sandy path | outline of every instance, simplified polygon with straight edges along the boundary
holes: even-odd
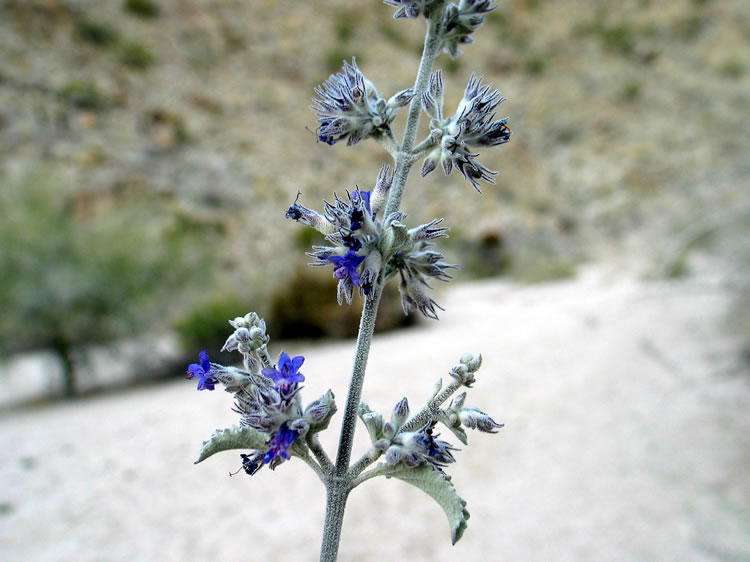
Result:
[[[387,413],[404,392],[416,408],[431,385],[465,351],[482,351],[486,360],[467,402],[485,409],[507,426],[496,436],[470,434],[470,445],[449,470],[472,515],[465,537],[452,549],[444,516],[432,500],[401,482],[372,480],[351,494],[340,560],[430,560],[615,561],[750,560],[750,378],[738,358],[736,343],[718,329],[729,300],[719,291],[693,283],[649,284],[607,277],[594,270],[571,282],[524,288],[492,281],[455,286],[439,300],[448,309],[440,323],[378,338],[373,348],[364,397],[372,407]],[[1,418],[0,559],[9,561],[76,560],[188,560],[301,561],[316,560],[324,504],[323,488],[302,463],[296,462],[251,477],[226,475],[239,466],[237,454],[225,453],[193,467],[200,442],[216,428],[234,424],[230,394],[195,392],[193,383],[183,381]],[[306,355],[306,401],[333,387],[342,405],[352,346],[348,343],[329,345],[288,345],[287,352]],[[324,440],[330,451],[337,436],[337,424]]]

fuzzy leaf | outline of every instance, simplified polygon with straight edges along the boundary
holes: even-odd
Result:
[[[200,451],[198,460],[194,464],[199,463],[216,453],[227,450],[238,449],[266,450],[266,442],[269,438],[269,435],[249,427],[243,427],[233,426],[226,429],[218,429],[208,440],[204,442]]]
[[[442,471],[427,464],[423,464],[415,468],[409,468],[400,464],[384,472],[385,477],[393,477],[404,481],[418,488],[433,498],[439,504],[446,514],[450,526],[452,543],[455,544],[462,536],[467,526],[467,521],[471,514],[465,509],[466,502],[459,496],[450,480],[450,476]]]

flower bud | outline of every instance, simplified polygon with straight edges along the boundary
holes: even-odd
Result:
[[[382,434],[385,439],[393,439],[396,434],[397,429],[394,425],[387,421],[382,428]]]
[[[385,207],[391,186],[393,178],[392,174],[389,174],[390,168],[388,165],[383,165],[381,168],[377,177],[375,185],[371,193],[370,201],[373,217],[378,217]]]
[[[458,413],[458,416],[462,424],[466,427],[472,429],[476,429],[483,432],[492,433],[497,433],[497,429],[503,427],[504,424],[499,424],[493,420],[490,416],[477,408],[473,407],[462,408]]]
[[[464,392],[458,396],[453,398],[449,406],[449,410],[454,411],[452,412],[457,412],[463,407],[467,393]]]
[[[415,94],[413,88],[409,88],[399,92],[390,98],[387,103],[387,106],[392,109],[395,109],[403,107],[409,104],[413,98]]]
[[[378,413],[371,410],[365,402],[362,402],[358,409],[358,415],[366,427],[372,443],[375,443],[382,438],[384,421],[382,416]]]
[[[387,464],[391,465],[395,465],[399,463],[404,456],[404,452],[402,447],[398,445],[392,445],[386,450],[385,455],[385,460]]]
[[[380,451],[384,451],[391,445],[391,441],[387,439],[379,439],[374,443],[374,447],[375,449]]]
[[[481,353],[475,356],[471,353],[467,353],[462,355],[459,361],[466,366],[472,372],[476,372],[481,366],[482,362],[482,358]]]
[[[437,168],[437,163],[440,159],[440,148],[433,151],[424,159],[422,168],[421,169],[421,176],[424,177]]]
[[[434,120],[441,121],[443,112],[443,100],[444,96],[441,72],[439,70],[431,75],[428,87],[424,93],[422,98],[424,111]]]
[[[306,421],[310,423],[312,430],[316,432],[323,430],[327,427],[330,420],[337,410],[334,399],[334,395],[330,389],[326,394],[309,404],[305,410],[303,416]]]
[[[409,408],[408,401],[406,397],[404,397],[396,404],[393,410],[391,419],[390,424],[396,428],[400,428],[406,420],[409,414]]]

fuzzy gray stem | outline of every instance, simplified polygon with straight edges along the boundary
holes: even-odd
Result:
[[[427,402],[423,408],[416,414],[409,418],[399,430],[399,432],[407,432],[414,431],[420,428],[437,417],[439,412],[439,407],[462,386],[463,382],[455,378],[437,397]]]
[[[354,364],[343,419],[336,462],[331,475],[327,482],[327,501],[320,562],[332,562],[336,560],[346,501],[350,490],[350,482],[346,475],[348,466],[350,461],[357,416],[357,410],[360,402],[366,367],[378,309],[383,287],[383,282],[376,284],[371,296],[367,297],[363,309],[357,341]]]
[[[326,476],[324,471],[316,461],[311,457],[307,451],[303,449],[304,450],[294,452],[295,455],[302,460],[311,467],[318,477],[324,482]]]
[[[323,538],[320,557],[320,562],[335,562],[338,550],[346,502],[349,493],[351,489],[347,480],[337,480],[331,479],[327,481],[327,497],[325,517],[325,524],[323,532]]]
[[[431,134],[412,150],[412,159],[415,160],[425,152],[429,150],[438,144],[438,139],[435,135]]]
[[[371,455],[371,451],[369,449],[359,460],[352,464],[347,473],[348,478],[354,478],[358,476],[365,468],[374,462],[382,455],[382,451],[376,450],[374,455]],[[351,487],[355,487],[354,485]]]
[[[316,433],[307,439],[308,445],[311,451],[320,464],[325,474],[331,474],[333,469],[333,465],[331,461],[319,440],[318,434]]]
[[[401,149],[401,148],[390,127],[389,126],[381,136],[377,138],[378,143],[386,149],[395,161]]]
[[[372,293],[365,301],[361,319],[351,379],[343,419],[336,461],[332,474],[327,480],[327,502],[320,558],[321,562],[335,562],[338,550],[346,502],[351,486],[351,479],[346,475],[350,461],[358,409],[360,402],[367,361],[384,281],[382,273]],[[441,43],[441,27],[445,0],[436,0],[432,7],[421,60],[415,84],[415,96],[411,103],[403,142],[396,158],[393,182],[386,208],[385,216],[398,211],[413,160],[411,153],[416,137],[422,105],[421,98],[428,84],[430,73]]]
[[[428,25],[423,52],[414,88],[415,95],[410,104],[408,117],[400,152],[396,160],[396,167],[385,214],[386,216],[399,210],[408,175],[414,160],[411,153],[415,143],[422,107],[422,95],[428,87],[430,75],[435,59],[439,52],[442,40],[441,31],[444,1],[440,0],[434,3],[433,7],[432,18],[428,20]]]

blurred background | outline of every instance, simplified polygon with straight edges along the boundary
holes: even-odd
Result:
[[[301,339],[306,349],[350,353],[352,345],[333,342],[356,335],[360,306],[337,307],[331,271],[308,268],[305,254],[317,234],[283,218],[298,191],[305,206],[320,209],[320,200],[358,185],[369,189],[387,155],[373,143],[331,147],[315,141],[316,116],[309,107],[313,89],[352,57],[385,97],[412,85],[422,46],[424,22],[392,19],[393,10],[379,1],[201,0],[0,0],[0,382],[0,428],[6,449],[32,426],[25,448],[3,461],[5,497],[0,497],[0,526],[19,529],[38,518],[40,487],[19,485],[32,475],[42,478],[52,441],[47,428],[75,419],[88,421],[128,404],[128,428],[139,410],[137,398],[156,392],[143,383],[165,381],[158,392],[181,392],[193,383],[176,382],[200,349],[214,350],[212,360],[233,361],[217,353],[229,333],[227,320],[253,309],[266,318],[273,340]],[[498,116],[510,115],[511,143],[482,153],[480,162],[500,173],[480,196],[458,175],[412,175],[403,206],[412,225],[445,216],[451,237],[439,246],[449,262],[462,264],[455,281],[465,297],[479,303],[490,286],[504,287],[503,305],[515,306],[517,296],[549,304],[574,301],[597,303],[596,293],[627,282],[630,291],[659,291],[648,303],[681,302],[705,331],[687,330],[683,346],[719,345],[721,358],[698,352],[695,385],[713,385],[704,375],[714,367],[731,379],[731,393],[706,417],[731,434],[732,472],[716,486],[739,486],[724,507],[734,515],[730,544],[673,552],[646,549],[639,555],[603,541],[593,550],[565,549],[565,539],[549,539],[550,551],[520,552],[512,540],[504,551],[509,559],[701,559],[750,560],[750,490],[745,482],[750,459],[747,412],[750,356],[750,7],[746,0],[594,1],[503,0],[458,59],[440,55],[448,109],[456,106],[473,70],[507,96]],[[147,547],[99,549],[64,526],[42,547],[17,540],[5,559],[166,559]],[[392,286],[378,321],[394,345],[433,327],[403,316],[397,292]],[[530,334],[551,320],[541,315],[531,324],[501,308],[515,320],[507,327],[498,316],[482,335],[492,347],[507,330]],[[184,429],[171,471],[196,470],[184,460],[216,426],[208,415],[198,438]],[[638,344],[664,367],[675,363],[634,327]],[[85,456],[127,430],[121,428],[74,449]],[[649,314],[644,329],[676,317],[678,307]],[[190,556],[191,542],[170,549],[165,558]],[[154,404],[153,432],[171,415]],[[265,559],[314,560],[316,537],[305,555]],[[442,286],[435,300],[463,306]],[[530,335],[529,361],[544,355]],[[124,481],[136,480],[137,468],[123,469]],[[193,559],[224,559],[197,549]],[[96,469],[107,475],[114,465],[105,463]],[[611,329],[627,322],[612,315]],[[385,412],[398,397],[383,398]],[[335,391],[345,396],[345,376]],[[612,331],[612,342],[630,336]],[[680,354],[680,341],[665,344]],[[153,545],[165,538],[154,530]]]

